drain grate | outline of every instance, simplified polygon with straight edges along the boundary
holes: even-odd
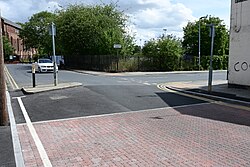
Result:
[[[161,117],[157,116],[155,117],[149,117],[152,119],[164,119]]]

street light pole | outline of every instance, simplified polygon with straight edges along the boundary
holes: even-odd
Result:
[[[200,70],[200,68],[201,64],[200,66],[201,60],[201,35],[200,24],[200,20],[207,17],[204,16],[202,17],[200,17],[199,20],[199,27],[198,34],[199,32],[198,36],[199,40],[198,38],[198,49],[199,63],[198,62],[199,68],[199,72]]]
[[[164,37],[168,36],[167,35],[167,28],[165,28],[163,29],[164,33]]]

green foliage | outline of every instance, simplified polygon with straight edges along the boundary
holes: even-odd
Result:
[[[3,41],[3,45],[4,59],[7,60],[9,59],[9,56],[13,54],[14,50],[14,49],[11,44],[7,37],[5,36],[2,37]]]
[[[138,57],[136,56],[128,56],[130,57],[126,57],[126,59],[120,59],[119,61],[118,68],[119,66],[119,71],[127,71],[131,72],[139,70],[138,69]]]
[[[116,51],[113,47],[114,44],[121,44],[122,46],[121,54],[127,54],[132,53],[133,43],[133,38],[125,34],[125,29],[127,18],[124,14],[116,9],[115,5],[111,4],[109,5],[99,6],[101,5],[92,6],[74,5],[70,6],[65,10],[60,11],[56,23],[58,30],[59,42],[64,53],[67,55],[75,54],[80,55],[85,55],[116,54]]]
[[[29,21],[23,24],[21,24],[22,28],[22,30],[20,32],[20,37],[24,39],[24,42],[27,48],[37,48],[40,55],[44,54],[48,54],[47,55],[52,53],[52,38],[48,31],[49,27],[51,24],[51,23],[55,21],[56,17],[56,15],[52,13],[45,11],[38,13],[33,15],[29,20]]]
[[[212,17],[211,16],[204,18],[200,19],[200,23],[201,41],[201,55],[210,55],[211,41],[211,37],[209,37],[210,31],[208,26],[207,25],[212,23],[215,24],[215,29],[214,50],[214,55],[223,55],[228,54],[229,48],[229,33],[227,29],[226,30],[226,26],[223,22],[223,20],[221,20],[217,17]],[[183,28],[184,34],[184,39],[182,43],[185,50],[185,53],[190,54],[196,56],[198,56],[198,52],[199,26],[199,20],[194,22],[189,22],[186,27]]]
[[[213,70],[226,70],[228,67],[228,55],[220,56],[214,55],[213,58]],[[209,69],[210,61],[210,56],[203,56],[201,59],[201,65],[203,68],[203,69],[207,70]]]
[[[179,69],[179,63],[181,56],[183,53],[181,42],[179,39],[172,35],[169,35],[165,37],[163,36],[156,40],[153,39],[146,43],[143,49],[143,55],[151,58],[149,64],[153,63],[153,70],[170,71]],[[147,64],[149,63],[144,63]]]

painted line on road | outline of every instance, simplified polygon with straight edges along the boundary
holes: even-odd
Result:
[[[18,85],[17,84],[14,79],[9,72],[6,66],[5,66],[4,70],[5,68],[5,73],[9,81],[10,82],[13,89],[20,89]]]
[[[30,119],[23,103],[21,97],[17,97],[18,102],[22,111],[24,117],[29,130],[32,137],[34,141],[39,153],[42,160],[44,166],[47,167],[52,167],[52,165],[45,150],[39,137]]]
[[[25,167],[23,158],[22,151],[18,134],[15,120],[11,103],[10,95],[8,91],[6,91],[7,110],[8,110],[10,125],[11,129],[11,133],[13,145],[15,159],[16,167]]]
[[[250,103],[250,102],[246,102],[246,101],[239,100],[223,97],[213,95],[205,94],[197,92],[187,91],[189,90],[183,90],[175,88],[166,88],[166,84],[165,87],[164,85],[165,89],[174,91],[175,92],[180,93],[184,95],[186,94],[188,96],[193,96],[197,98],[199,98],[208,99],[206,101],[210,100],[211,102],[212,100],[211,100],[207,98],[211,98],[220,99],[218,100],[213,100],[214,101],[225,100],[223,101],[228,101],[232,102],[239,103],[246,105],[248,105],[249,107]],[[197,97],[200,95],[201,96],[205,96],[206,98],[201,97]],[[191,94],[196,94],[194,95],[189,95]],[[224,104],[226,104],[225,102]],[[247,106],[246,108],[248,108]]]
[[[129,111],[117,113],[105,114],[96,115],[86,116],[70,118],[62,119],[53,120],[41,121],[33,122],[33,124],[38,124],[54,122],[67,121],[81,119],[95,118],[111,116],[120,115],[129,114],[145,112],[149,112],[161,110],[175,109],[189,107],[195,106],[208,105],[213,103],[208,102],[206,103],[192,104],[179,106],[171,107],[165,107],[161,108],[149,109],[134,111]],[[21,125],[23,124],[18,124]]]
[[[209,102],[212,103],[216,101],[214,100],[213,100],[206,98],[193,95],[192,95],[185,93],[179,91],[166,88],[167,87],[163,84],[158,84],[157,87],[161,90],[174,93],[180,95],[196,99]]]

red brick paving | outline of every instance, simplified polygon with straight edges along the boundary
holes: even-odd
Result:
[[[186,115],[182,115],[176,109],[162,109],[159,110],[120,114],[97,117],[89,117],[76,119],[36,123],[35,122],[34,126],[53,166],[63,167],[74,166],[125,166],[140,167],[155,166],[192,167],[196,166],[201,167],[207,167],[214,166],[223,167],[250,166],[250,127],[244,126]],[[26,125],[18,125],[18,129],[26,167],[34,167],[43,166],[37,150]],[[205,104],[206,108],[215,107],[219,109],[224,106],[213,104]]]

